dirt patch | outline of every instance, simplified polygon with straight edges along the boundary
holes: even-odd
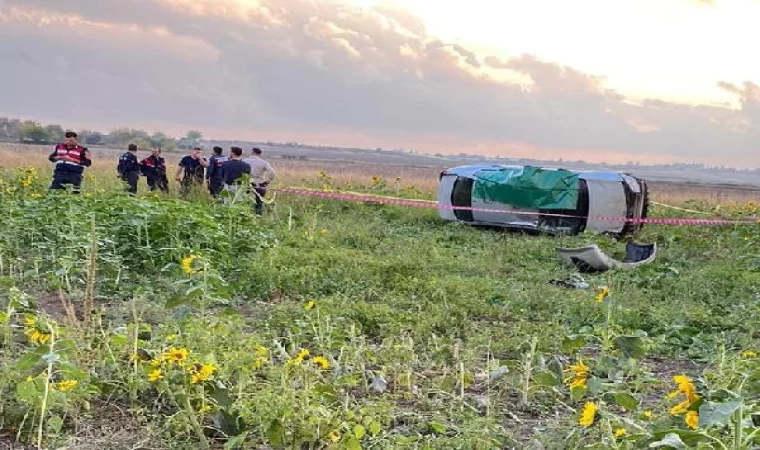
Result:
[[[58,293],[42,292],[35,292],[31,294],[36,304],[38,309],[58,322],[62,322],[67,320],[68,316],[61,297]]]
[[[82,417],[75,421],[76,434],[67,441],[61,448],[66,449],[89,450],[110,450],[122,449],[161,450],[171,448],[165,441],[155,434],[131,413],[115,404],[108,403],[93,405],[96,413],[89,417]]]

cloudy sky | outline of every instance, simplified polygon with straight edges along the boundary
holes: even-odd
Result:
[[[69,128],[131,126],[180,134],[195,127],[210,137],[291,140],[325,144],[409,148],[432,152],[459,152],[605,161],[697,161],[735,166],[760,166],[760,66],[754,47],[760,40],[760,0],[405,0],[0,0],[0,114],[58,122]]]

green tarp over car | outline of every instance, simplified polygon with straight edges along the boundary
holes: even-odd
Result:
[[[579,175],[565,170],[549,170],[536,167],[527,166],[516,168],[506,168],[498,170],[483,170],[474,174],[475,182],[473,189],[473,197],[481,199],[485,201],[505,204],[518,208],[551,210],[576,209],[578,204],[580,183]]]

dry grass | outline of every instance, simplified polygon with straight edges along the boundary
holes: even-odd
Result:
[[[381,177],[391,183],[397,181],[400,188],[413,187],[429,196],[433,196],[437,188],[439,172],[445,167],[438,168],[343,162],[323,162],[310,160],[270,159],[278,174],[278,185],[283,186],[299,186],[310,180],[315,180],[321,172],[327,173],[336,186],[351,184],[369,185],[373,176]],[[649,181],[652,200],[673,205],[681,205],[689,201],[699,201],[709,205],[756,202],[760,199],[760,188],[719,185],[694,184]],[[27,167],[52,168],[47,157],[51,150],[50,146],[37,146],[17,144],[0,143],[0,157],[3,162],[2,167],[9,168]],[[101,148],[93,148],[93,166],[87,173],[102,175],[112,174],[116,176],[115,166],[118,155],[124,150]],[[177,152],[165,154],[170,171],[170,179],[178,161],[185,154]]]

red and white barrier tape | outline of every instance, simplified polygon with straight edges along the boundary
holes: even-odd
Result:
[[[336,200],[354,201],[434,209],[459,210],[498,213],[508,213],[512,215],[524,215],[535,216],[537,212],[520,211],[488,208],[455,206],[441,204],[435,201],[415,199],[406,199],[365,194],[344,193],[295,188],[279,188],[272,191],[295,195]],[[636,224],[669,225],[678,225],[682,226],[695,225],[701,226],[724,225],[757,225],[760,221],[744,220],[711,219],[677,218],[633,218],[598,216],[581,216],[564,214],[542,213],[541,216],[546,217],[580,218],[590,220],[616,222],[624,222]]]

